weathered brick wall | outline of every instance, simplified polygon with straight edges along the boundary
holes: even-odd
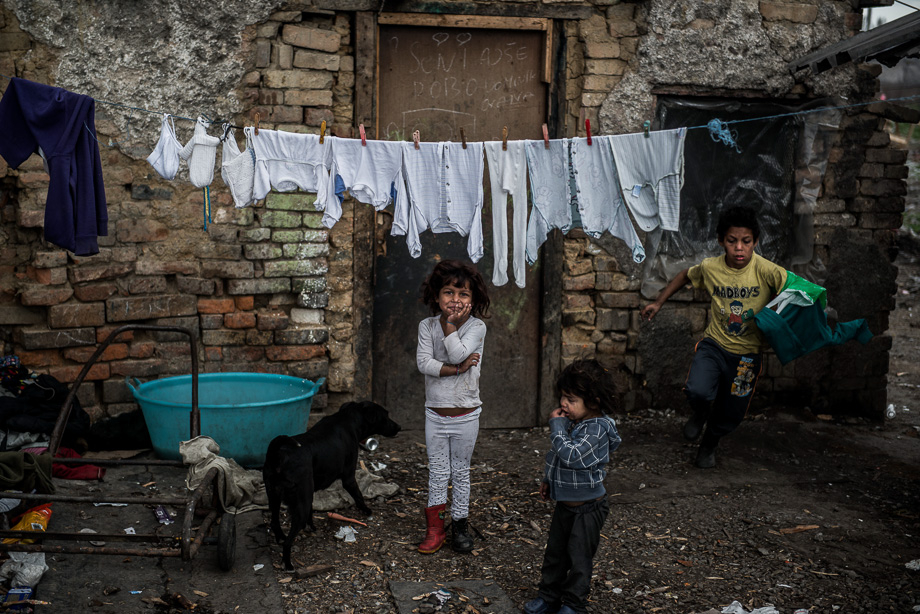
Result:
[[[147,123],[127,132],[124,111],[98,105],[100,142],[121,141],[120,146],[102,148],[111,227],[97,256],[77,259],[40,240],[47,179],[37,156],[13,172],[0,160],[0,339],[4,352],[18,353],[29,367],[71,382],[97,343],[122,322],[189,326],[200,338],[202,371],[267,371],[327,379],[328,394],[317,398],[316,408],[337,404],[353,395],[355,370],[354,288],[369,281],[354,278],[354,204],[346,199],[343,218],[330,231],[322,228],[310,194],[273,194],[253,207],[237,210],[219,179],[213,183],[214,218],[206,233],[201,226],[201,193],[181,177],[175,182],[162,181],[143,160],[158,136]],[[584,120],[590,118],[595,134],[632,132],[654,116],[657,90],[664,88],[685,94],[798,99],[837,94],[865,100],[874,92],[875,76],[870,67],[846,67],[797,81],[785,69],[786,61],[855,32],[861,18],[849,2],[641,1],[597,0],[590,18],[564,20],[566,103],[559,116],[566,135],[584,135]],[[706,296],[686,290],[678,293],[652,326],[639,322],[641,273],[614,239],[591,240],[575,229],[564,240],[562,360],[595,355],[617,370],[627,409],[680,404],[679,390],[694,343],[707,323]],[[892,108],[869,106],[848,113],[830,159],[815,217],[816,257],[828,270],[826,285],[841,319],[869,316],[874,332],[884,332],[893,294],[892,241],[903,207],[904,152],[892,150],[881,124]],[[315,134],[326,120],[331,135],[354,136],[355,59],[352,12],[315,11],[292,3],[245,26],[236,48],[226,50],[240,66],[238,85],[230,98],[218,100],[237,125],[250,124],[258,112],[262,127]],[[866,348],[850,345],[782,367],[770,358],[760,386],[765,401],[786,394],[834,409],[875,412],[882,408],[889,339],[882,334]],[[136,332],[123,335],[104,355],[81,388],[80,397],[96,418],[134,409],[123,377],[149,378],[189,372],[188,344],[173,334]],[[61,52],[23,31],[12,10],[0,9],[0,72],[52,83],[60,82]],[[872,278],[871,300],[852,283],[854,269]],[[180,141],[190,136],[191,122],[179,122]]]
[[[343,217],[333,230],[323,228],[311,194],[275,193],[250,208],[235,209],[225,187],[217,179],[212,185],[213,219],[206,232],[202,228],[202,192],[183,181],[163,182],[142,159],[132,159],[117,149],[102,148],[110,221],[108,237],[101,238],[99,255],[75,258],[40,240],[48,178],[37,155],[15,171],[3,167],[4,292],[0,304],[4,351],[18,354],[25,365],[72,383],[97,344],[121,323],[183,326],[194,331],[201,345],[200,368],[203,372],[248,371],[284,373],[307,378],[326,377],[329,394],[348,397],[354,368],[351,309],[353,205],[346,200]],[[348,18],[322,16],[305,23],[300,11],[278,13],[243,33],[247,70],[239,89],[244,105],[235,122],[249,124],[257,111],[263,128],[317,132],[325,119],[332,134],[351,135],[353,61],[348,57]],[[95,419],[136,408],[123,382],[126,375],[147,379],[191,371],[188,341],[173,333],[126,332],[96,361],[78,394]],[[125,137],[106,118],[111,109],[98,105],[100,142]],[[28,53],[31,43],[23,32],[9,55]],[[140,147],[151,147],[157,134],[144,134]],[[4,26],[15,29],[15,17],[3,12]],[[321,410],[326,404],[326,393],[318,395],[313,407]],[[7,62],[6,74],[17,74],[16,66]],[[180,140],[190,131],[179,122]]]

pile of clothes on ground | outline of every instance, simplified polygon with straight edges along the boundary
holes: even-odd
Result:
[[[69,391],[66,385],[49,375],[33,373],[21,365],[17,356],[0,356],[0,525],[1,529],[45,531],[52,513],[51,504],[18,498],[17,493],[48,494],[55,492],[52,477],[69,479],[98,480],[104,476],[105,469],[89,464],[74,465],[55,463],[48,452],[51,436]],[[46,569],[43,553],[25,553],[12,551],[17,543],[29,543],[34,540],[9,537],[2,540],[4,546],[0,568],[0,580],[8,582],[9,590],[0,589],[0,602],[27,600]],[[80,454],[73,448],[84,449],[90,426],[90,419],[75,396],[56,457],[79,458]]]

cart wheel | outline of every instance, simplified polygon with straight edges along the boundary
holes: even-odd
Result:
[[[218,563],[221,570],[226,571],[230,571],[233,567],[235,560],[236,532],[235,515],[225,512],[221,516],[218,533]]]

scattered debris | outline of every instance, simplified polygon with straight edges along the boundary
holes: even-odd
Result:
[[[334,512],[328,512],[327,514],[328,518],[341,521],[348,522],[367,527],[368,525],[361,521],[344,516]]]
[[[155,509],[155,515],[157,519],[160,524],[168,525],[173,523],[174,519],[163,505],[158,505]]]
[[[783,528],[779,530],[779,534],[791,534],[820,528],[820,525],[797,525],[796,527],[788,528]]]
[[[733,601],[730,605],[722,609],[722,614],[748,614],[748,611],[737,601]],[[780,614],[772,604],[767,606],[758,608],[750,611],[750,614]]]
[[[905,566],[907,569],[915,571],[920,570],[920,559],[915,559],[905,564]]]
[[[339,528],[335,535],[336,539],[343,539],[347,543],[356,542],[356,532],[352,527],[348,526],[344,526]]]
[[[304,568],[298,569],[296,574],[300,579],[312,577],[328,571],[332,571],[336,568],[332,565],[324,564],[315,564]]]
[[[99,547],[105,546],[106,542],[101,540],[90,540],[88,543],[91,545]],[[90,528],[83,528],[78,532],[88,534],[94,534],[98,532]]]

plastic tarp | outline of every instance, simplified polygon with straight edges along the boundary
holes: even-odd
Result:
[[[811,101],[799,106],[767,102],[749,102],[703,99],[660,98],[657,122],[659,130],[689,126],[685,148],[685,179],[681,193],[680,232],[673,232],[656,229],[644,237],[647,258],[643,272],[642,295],[652,297],[679,272],[707,257],[722,253],[715,234],[719,213],[726,208],[737,205],[750,206],[757,211],[762,234],[757,251],[766,258],[785,266],[809,263],[813,257],[813,216],[830,149],[838,135],[839,111],[822,109],[833,104],[828,101]],[[738,150],[714,139],[704,127],[714,117],[726,122],[739,121],[728,125],[737,143]]]

